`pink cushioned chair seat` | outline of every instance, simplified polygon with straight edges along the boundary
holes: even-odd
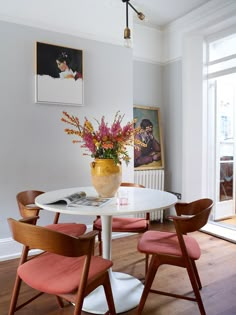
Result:
[[[178,239],[175,233],[166,232],[152,231],[146,231],[143,235],[138,244],[138,250],[145,253],[152,254],[162,254],[178,256],[183,256],[179,244]],[[190,236],[184,236],[184,239],[189,256],[191,258],[195,260],[200,259],[201,251],[199,246],[195,239]]]
[[[147,224],[146,220],[141,218],[121,217],[113,217],[112,224],[112,231],[115,232],[122,232],[120,231],[126,232],[130,232],[135,231],[133,232],[138,232],[138,230],[142,231],[146,228]],[[100,218],[95,221],[94,226],[95,228],[100,229],[102,228],[101,220]]]
[[[64,294],[70,292],[72,293],[77,290],[79,282],[81,277],[84,259],[84,257],[66,257],[59,255],[48,253],[43,253],[43,254],[32,259],[22,265],[18,267],[18,273],[21,278],[30,286],[37,290],[51,294]],[[92,256],[88,279],[88,285],[94,276],[105,271],[112,266],[112,262],[104,259],[98,256]]]
[[[58,223],[56,224],[52,224],[45,226],[45,227],[50,229],[56,231],[69,235],[77,237],[83,235],[85,232],[87,228],[85,224],[69,223]]]

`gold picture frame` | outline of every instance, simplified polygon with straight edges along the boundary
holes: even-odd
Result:
[[[135,127],[140,126],[142,130],[138,136],[139,138],[146,146],[134,147],[134,169],[137,170],[160,169],[164,169],[164,154],[163,147],[162,130],[160,112],[160,108],[156,107],[142,106],[134,105],[133,110],[133,116],[135,120],[136,118]]]

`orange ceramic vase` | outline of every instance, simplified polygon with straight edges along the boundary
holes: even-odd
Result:
[[[114,197],[121,183],[122,179],[122,171],[121,164],[115,164],[114,160],[112,159],[95,159],[91,164],[91,173],[92,183],[99,196],[103,197],[108,198]]]

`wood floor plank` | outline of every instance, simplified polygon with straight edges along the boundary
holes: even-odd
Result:
[[[207,315],[236,315],[236,244],[225,241],[201,232],[193,233],[193,235],[198,241],[202,250],[202,255],[197,264],[203,287],[201,292]],[[140,279],[144,277],[144,256],[137,252],[137,242],[140,235],[134,235],[125,238],[115,239],[112,245],[112,255],[114,263],[113,271],[125,272],[131,274]],[[153,294],[149,294],[143,313],[143,315],[199,315],[199,311],[197,305],[193,302],[170,298]],[[155,288],[164,288],[173,292],[189,292],[191,289],[188,278],[184,269],[170,266],[162,266],[159,271],[155,279],[154,284]],[[18,259],[8,261],[0,262],[0,315],[7,315],[9,306],[10,297],[13,286]],[[15,314],[20,315],[73,315],[73,306],[69,305],[63,309],[59,309],[56,300],[53,296],[45,295],[35,301]],[[173,226],[170,222],[162,224],[152,224],[151,229],[168,230],[173,230]],[[31,289],[24,286],[22,297],[30,295]],[[125,315],[136,315],[136,309],[134,309],[122,314]],[[83,311],[83,315],[91,315]]]

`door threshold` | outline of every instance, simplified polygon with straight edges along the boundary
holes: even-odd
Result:
[[[199,231],[206,233],[223,239],[231,242],[236,243],[236,230],[235,228],[231,228],[220,225],[218,224],[220,223],[209,222]]]

